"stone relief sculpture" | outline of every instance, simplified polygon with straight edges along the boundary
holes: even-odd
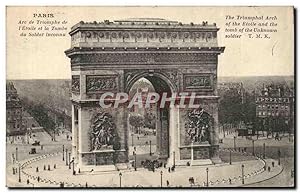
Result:
[[[193,141],[195,143],[199,143],[209,141],[209,135],[210,129],[212,126],[213,121],[211,116],[201,108],[197,108],[199,109],[195,109],[187,113],[188,120],[185,125],[186,130],[189,141]]]
[[[88,77],[87,80],[87,91],[90,92],[96,92],[106,90],[113,90],[117,88],[116,79],[115,77]]]
[[[99,150],[102,148],[109,148],[114,145],[114,142],[117,136],[116,131],[116,126],[114,123],[110,114],[106,112],[99,112],[92,118],[91,123],[91,130],[92,128],[91,135],[91,151],[95,150]]]
[[[80,92],[80,76],[78,76],[74,75],[73,77],[72,75],[72,87],[71,88],[72,92]]]
[[[186,76],[185,79],[185,87],[188,88],[194,88],[211,87],[211,80],[209,76]]]

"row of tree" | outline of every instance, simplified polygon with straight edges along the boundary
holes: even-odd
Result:
[[[144,115],[146,116],[136,115],[131,115],[129,118],[129,123],[132,128],[133,126],[133,132],[136,133],[141,133],[141,129],[145,127],[151,129],[155,129],[156,125],[156,119],[154,114],[150,112],[148,112]]]

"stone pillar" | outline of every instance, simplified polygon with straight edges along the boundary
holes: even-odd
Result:
[[[78,136],[77,130],[78,128],[75,123],[75,108],[73,104],[72,105],[72,157],[77,157],[76,147],[77,143],[77,134]],[[76,160],[75,160],[76,162],[78,161]]]
[[[176,105],[175,106],[169,109],[169,124],[170,122],[169,129],[169,137],[170,143],[169,141],[170,146],[168,164],[169,166],[173,166],[174,162],[174,155],[175,157],[175,165],[177,164],[179,159],[180,159],[179,144],[179,107],[180,106]]]
[[[158,121],[159,129],[159,134],[157,142],[158,145],[159,143],[159,157],[162,159],[167,159],[169,154],[169,109],[159,109],[159,123]]]
[[[216,102],[212,104],[212,108],[213,110],[212,114],[214,122],[210,137],[211,137],[211,159],[213,163],[221,163],[221,159],[219,157],[219,136],[218,129],[219,125],[218,118],[218,102]]]

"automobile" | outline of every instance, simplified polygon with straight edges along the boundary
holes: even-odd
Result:
[[[34,146],[39,146],[40,145],[40,141],[35,141],[35,142],[31,144]]]
[[[36,154],[37,152],[36,153],[36,148],[31,148],[31,152],[30,150],[29,154]]]

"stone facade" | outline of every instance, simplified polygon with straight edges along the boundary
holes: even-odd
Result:
[[[210,25],[205,22],[201,24],[183,24],[179,22],[160,19],[133,19],[129,20],[110,21],[85,23],[81,22],[73,26],[71,32],[71,48],[64,52],[71,59],[72,79],[72,89],[73,155],[79,167],[90,165],[105,165],[128,162],[128,133],[127,118],[129,110],[125,107],[101,109],[98,103],[99,99],[104,92],[128,92],[133,84],[140,78],[146,78],[151,82],[157,93],[166,92],[170,93],[193,92],[197,94],[195,101],[201,105],[201,110],[209,116],[209,124],[204,121],[202,127],[207,129],[208,139],[204,141],[198,140],[194,144],[186,139],[188,134],[185,126],[188,121],[187,114],[192,110],[187,108],[180,108],[177,104],[173,107],[158,110],[156,127],[157,131],[157,153],[162,159],[177,160],[190,160],[192,152],[194,160],[209,159],[218,161],[218,107],[217,84],[217,71],[218,55],[224,52],[224,47],[218,47],[217,40],[217,29],[216,24]],[[117,145],[109,144],[96,150],[89,147],[90,141],[90,134],[93,117],[100,112],[106,112],[116,126],[113,131],[117,134],[116,141]]]

